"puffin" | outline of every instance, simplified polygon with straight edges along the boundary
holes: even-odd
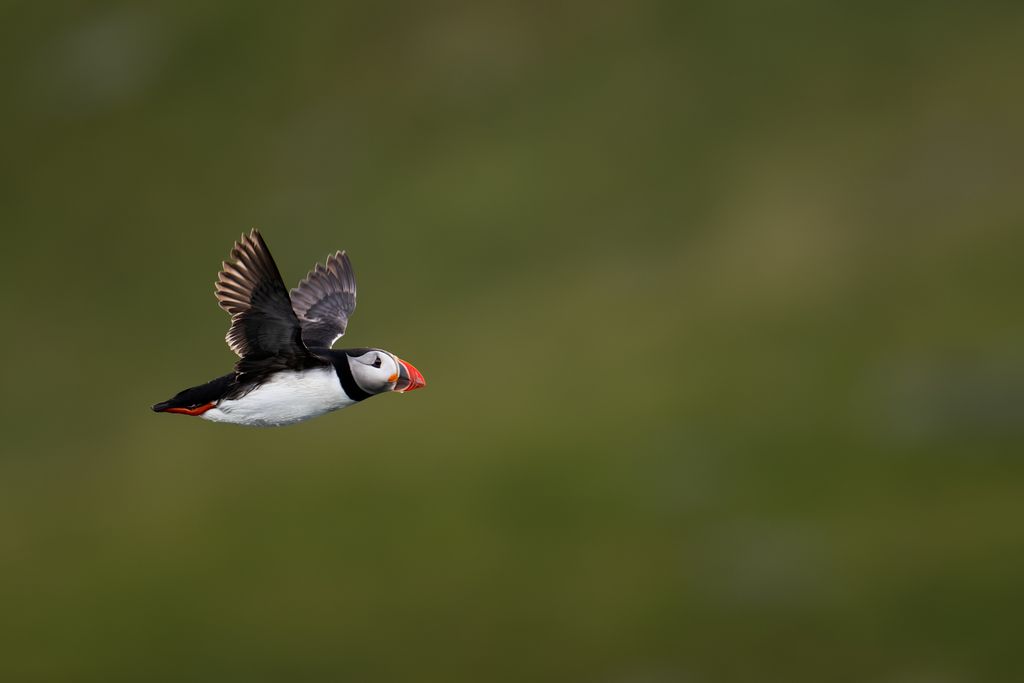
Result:
[[[151,407],[156,412],[197,416],[209,421],[261,427],[290,425],[345,408],[382,393],[411,391],[425,386],[424,376],[412,365],[391,352],[378,348],[331,349],[334,343],[343,335],[356,305],[356,279],[347,253],[339,250],[317,265],[289,292],[262,235],[255,228],[247,235],[243,234],[230,252],[231,261],[224,261],[214,288],[219,306],[231,315],[231,323],[225,338],[229,348],[239,356],[232,372],[198,386],[190,387]]]

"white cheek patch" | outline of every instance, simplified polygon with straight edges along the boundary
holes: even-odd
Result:
[[[354,359],[350,366],[352,370],[353,377],[360,388],[370,393],[380,393],[390,388],[399,379],[399,371],[397,362],[388,352],[372,352]],[[372,365],[379,357],[381,365],[379,368]]]

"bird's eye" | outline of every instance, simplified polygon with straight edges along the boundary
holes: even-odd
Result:
[[[375,368],[380,368],[382,364],[382,362],[380,356],[377,356],[375,360],[372,365]]]

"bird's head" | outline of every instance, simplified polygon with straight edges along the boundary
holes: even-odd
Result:
[[[371,395],[391,391],[402,393],[423,387],[426,385],[424,377],[413,365],[382,349],[369,348],[371,349],[352,349],[344,351],[352,376],[359,388]]]

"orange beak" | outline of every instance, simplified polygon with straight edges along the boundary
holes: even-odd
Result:
[[[424,377],[414,366],[400,359],[399,360],[400,368],[399,377],[397,381],[395,391],[403,393],[424,387],[426,384]]]

